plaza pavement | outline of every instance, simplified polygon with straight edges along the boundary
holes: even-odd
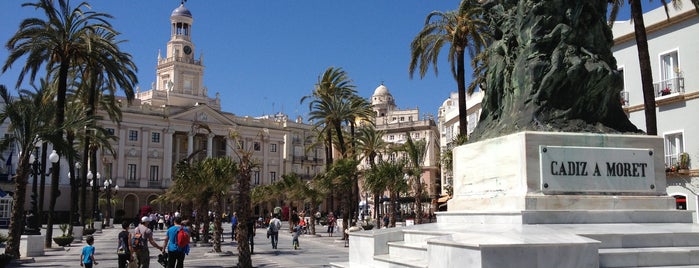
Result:
[[[291,243],[292,234],[288,232],[288,223],[284,221],[279,237],[278,250],[272,249],[270,240],[266,238],[266,229],[262,228],[257,229],[254,251],[252,262],[254,267],[330,267],[330,263],[347,262],[349,258],[347,248],[337,232],[331,238],[325,233],[326,229],[317,224],[315,231],[323,236],[301,235],[300,240],[300,246],[299,250],[294,250]],[[224,241],[222,245],[222,251],[232,253],[227,256],[222,256],[210,253],[212,246],[196,246],[190,243],[190,252],[185,259],[185,267],[235,267],[237,263],[237,243],[230,241],[231,225],[224,223]],[[79,267],[79,258],[81,250],[85,243],[83,238],[83,242],[76,242],[64,248],[58,247],[54,244],[54,248],[45,251],[45,256],[33,257],[33,262],[27,261],[12,263],[7,267]],[[122,228],[105,228],[103,232],[95,234],[96,259],[99,264],[94,267],[103,268],[117,267],[116,242],[117,235]],[[151,259],[150,266],[155,268],[162,267],[157,261],[157,256],[160,252],[149,244]],[[155,230],[154,239],[161,246],[165,236],[165,230]],[[53,234],[60,234],[61,230],[56,229]],[[7,232],[6,228],[0,231]]]

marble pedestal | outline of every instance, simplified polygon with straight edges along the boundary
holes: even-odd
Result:
[[[20,255],[23,257],[35,257],[44,255],[44,235],[22,235],[20,242]]]
[[[94,227],[97,233],[102,233],[103,225],[102,227],[102,222],[100,221],[96,221],[92,224],[94,224]]]
[[[83,238],[83,233],[84,227],[82,226],[73,226],[73,232],[74,242],[82,242]]]
[[[448,211],[437,213],[437,223],[351,233],[349,263],[336,265],[343,267],[619,267],[682,265],[699,265],[699,258],[692,257],[699,244],[699,230],[692,224],[691,211],[674,210],[674,198],[667,196],[664,168],[662,138],[652,136],[575,133],[522,132],[461,146],[454,149],[454,198],[448,202]],[[600,174],[594,174],[591,168],[584,172],[571,167],[584,162],[589,169],[595,165],[602,166]],[[634,166],[643,166],[643,173],[632,170]],[[556,163],[567,163],[564,167]]]

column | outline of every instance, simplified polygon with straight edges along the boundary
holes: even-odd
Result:
[[[119,129],[117,134],[119,138],[118,144],[117,157],[116,155],[117,162],[116,173],[116,177],[123,179],[120,185],[125,185],[128,179],[125,174],[126,170],[126,164],[125,155],[127,150],[125,145],[127,138],[126,133],[127,129]]]
[[[215,134],[213,133],[209,133],[207,136],[207,158],[212,158],[213,152],[213,139],[215,136]]]
[[[162,165],[163,169],[163,181],[171,181],[172,177],[172,173],[173,161],[172,163],[173,155],[173,139],[174,131],[169,128],[163,129],[164,138],[163,151],[164,149]]]
[[[141,130],[142,137],[141,141],[140,158],[140,178],[145,178],[145,183],[141,179],[140,187],[148,187],[149,177],[148,157],[149,157],[148,153],[148,149],[149,135],[150,131],[146,128],[142,127]]]
[[[233,149],[234,147],[232,146],[236,146],[235,141],[235,140],[229,137],[227,137],[226,140],[226,156],[231,157],[232,159],[233,155]]]
[[[185,157],[189,157],[193,152],[194,148],[193,149],[194,143],[194,137],[195,133],[191,132],[188,133],[187,148],[187,156]]]

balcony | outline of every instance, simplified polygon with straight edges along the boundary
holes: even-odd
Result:
[[[162,182],[157,180],[149,180],[148,185],[149,188],[161,188],[162,184]]]
[[[675,78],[668,79],[660,82],[654,83],[654,87],[656,98],[672,95],[676,95],[683,94],[685,90],[684,87],[684,77],[677,77]]]
[[[620,99],[622,107],[626,107],[629,106],[629,92],[627,91],[621,91],[620,94]]]
[[[126,187],[131,188],[136,188],[140,187],[139,182],[138,180],[127,180],[127,181],[125,185]]]

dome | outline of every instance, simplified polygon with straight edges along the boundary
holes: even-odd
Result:
[[[375,96],[380,95],[390,95],[389,91],[388,91],[387,87],[386,87],[382,84],[376,88],[373,95]]]
[[[172,16],[183,16],[192,18],[192,15],[190,11],[182,4],[178,7],[179,8],[174,9],[171,15]]]

